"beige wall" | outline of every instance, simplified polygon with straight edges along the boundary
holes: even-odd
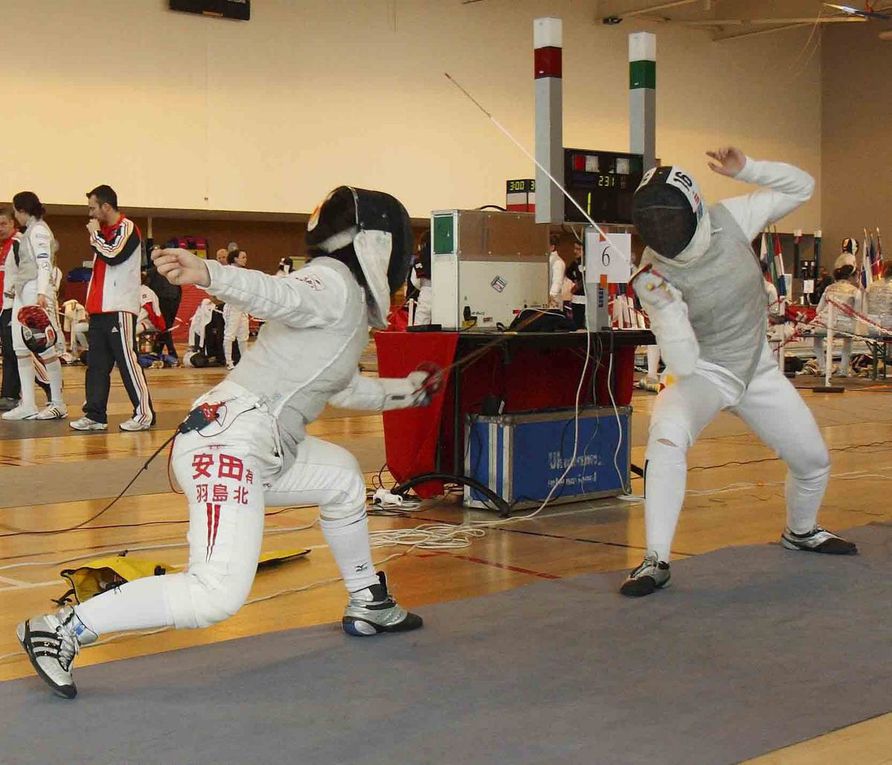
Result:
[[[841,239],[850,236],[863,239],[863,227],[879,227],[885,234],[888,260],[892,238],[892,140],[890,136],[892,115],[892,41],[880,41],[877,36],[880,31],[892,28],[890,24],[872,22],[864,24],[849,24],[826,31],[823,43],[823,112],[822,169],[825,203],[822,216],[828,251],[836,255]]]
[[[532,19],[551,14],[564,18],[564,145],[628,150],[627,34],[637,28],[628,22],[614,28],[595,25],[590,1],[495,0],[464,5],[454,0],[258,0],[248,24],[169,12],[165,0],[77,0],[31,0],[3,9],[8,31],[40,28],[38,34],[5,34],[3,61],[13,107],[6,110],[0,155],[9,195],[22,188],[34,188],[47,203],[83,204],[83,192],[100,181],[115,185],[124,206],[235,210],[310,211],[328,189],[342,182],[386,189],[403,199],[414,217],[438,208],[503,203],[505,179],[533,175],[531,164],[442,75],[448,70],[528,147],[533,140]],[[658,155],[699,171],[707,199],[741,191],[738,185],[703,172],[702,150],[722,142],[735,142],[754,155],[795,162],[818,176],[820,169],[820,63],[816,58],[798,67],[808,29],[717,44],[700,31],[653,26],[658,35]],[[821,215],[819,197],[785,221],[784,228],[815,228]]]

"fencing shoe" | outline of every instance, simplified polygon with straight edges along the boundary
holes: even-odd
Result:
[[[14,408],[19,405],[19,399],[10,397],[4,397],[0,399],[0,411],[8,411]]]
[[[153,425],[153,421],[145,422],[134,417],[124,421],[119,424],[119,429],[123,431],[132,432],[144,431],[150,429]]]
[[[342,622],[342,627],[347,634],[360,637],[369,636],[384,632],[399,632],[413,630],[421,627],[423,622],[421,617],[407,611],[398,605],[388,592],[385,576],[383,572],[378,572],[379,583],[355,592],[350,593],[350,598]]]
[[[781,538],[782,546],[790,550],[798,550],[837,555],[853,555],[858,553],[857,546],[816,525],[811,531],[803,534],[797,534],[786,527]]]
[[[71,607],[64,607],[55,614],[49,614],[32,618],[18,625],[16,632],[19,641],[37,673],[56,694],[64,698],[74,698],[78,692],[72,678],[71,666],[81,646],[94,642],[98,636],[82,624]]]
[[[36,419],[41,420],[64,419],[68,417],[68,411],[66,405],[63,403],[49,403],[47,407],[46,407],[37,414]]]
[[[13,421],[35,419],[39,413],[36,407],[27,407],[21,404],[20,404],[14,408],[3,413],[2,416],[2,420]]]
[[[80,418],[69,423],[69,426],[73,429],[81,431],[105,431],[108,427],[106,423],[97,422],[86,416]]]
[[[621,594],[631,597],[640,597],[651,594],[657,589],[668,586],[670,581],[670,564],[659,560],[657,554],[649,551],[641,564],[631,572],[620,588]]]

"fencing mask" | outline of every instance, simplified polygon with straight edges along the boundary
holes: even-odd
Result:
[[[35,305],[20,307],[17,317],[20,324],[23,340],[27,348],[34,354],[41,354],[56,344],[56,333],[47,311]]]
[[[674,259],[690,245],[702,224],[709,226],[698,186],[689,174],[677,166],[660,166],[647,172],[633,197],[632,212],[633,222],[646,245],[665,258]]]
[[[408,213],[397,199],[386,193],[342,186],[331,192],[313,214],[307,225],[306,242],[310,256],[326,255],[346,263],[366,291],[370,323],[377,328],[386,327],[391,295],[405,283],[412,261],[413,238]]]

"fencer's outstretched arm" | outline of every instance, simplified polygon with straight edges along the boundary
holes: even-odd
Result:
[[[428,372],[416,371],[411,373],[405,378],[368,378],[357,372],[347,387],[329,399],[329,403],[336,407],[363,410],[382,411],[426,405],[430,400],[424,386],[428,376]]]
[[[723,171],[711,163],[712,169],[741,181],[758,185],[765,188],[750,194],[726,199],[721,202],[732,215],[748,238],[752,240],[769,224],[781,219],[811,198],[814,192],[815,182],[811,175],[800,169],[786,163],[755,160],[734,149],[741,157],[743,166],[734,175]],[[717,159],[723,150],[709,154]]]
[[[209,293],[218,297],[226,303],[265,321],[274,321],[294,328],[330,325],[342,317],[347,303],[347,287],[340,275],[331,269],[308,267],[279,278],[255,270],[223,266],[215,261],[207,261],[210,283],[206,288]]]
[[[173,284],[196,284],[229,304],[266,321],[274,321],[293,328],[326,326],[341,318],[347,303],[347,286],[340,274],[331,269],[307,267],[280,279],[254,270],[224,266],[214,261],[206,261],[183,249],[175,248],[152,251],[152,258],[160,274]]]

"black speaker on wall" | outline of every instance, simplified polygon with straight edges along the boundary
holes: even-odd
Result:
[[[250,0],[170,0],[170,9],[172,10],[240,20],[250,20]]]

